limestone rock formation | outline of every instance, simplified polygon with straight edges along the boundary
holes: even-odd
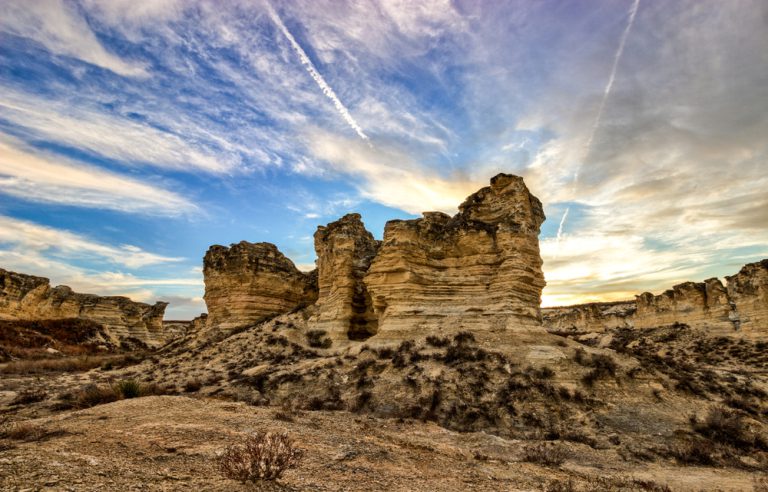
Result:
[[[266,243],[251,243],[244,241],[227,247],[218,245],[211,246],[205,255],[204,262],[205,301],[208,309],[207,325],[225,331],[262,320],[267,317],[287,312],[293,309],[313,303],[317,299],[316,277],[312,274],[306,274],[298,270],[292,261],[283,255],[274,244]]]
[[[137,339],[151,346],[156,346],[165,342],[166,336],[163,330],[162,320],[167,303],[161,302],[151,305],[135,302],[125,297],[112,296],[106,297],[76,293],[66,286],[51,287],[48,278],[31,276],[0,269],[0,319],[34,320],[76,318],[88,319],[100,324],[117,340]]]
[[[706,330],[714,335],[731,335],[758,338],[768,337],[768,259],[744,266],[738,274],[726,277],[727,287],[717,277],[699,283],[689,282],[677,285],[659,295],[644,293],[636,297],[635,301],[627,301],[616,303],[597,303],[542,309],[544,326],[551,331],[601,332],[616,328],[651,328],[679,323]]]
[[[531,195],[520,177],[502,174],[491,179],[491,184],[468,197],[454,218],[439,212],[426,212],[423,218],[414,220],[394,220],[387,223],[381,245],[365,228],[358,214],[350,214],[317,230],[314,237],[318,268],[314,276],[302,273],[272,244],[242,242],[230,247],[212,246],[206,255],[204,269],[209,326],[226,330],[317,302],[308,313],[310,328],[322,330],[335,340],[361,340],[377,334],[378,339],[398,338],[405,332],[432,330],[454,331],[466,328],[498,330],[540,326],[540,296],[544,285],[538,241],[540,227],[545,218],[540,200]]]
[[[317,327],[326,331],[336,338],[364,339],[377,333],[377,318],[373,311],[371,299],[363,280],[377,251],[379,245],[370,232],[365,229],[359,214],[349,214],[325,226],[319,226],[314,236],[317,264],[319,295],[317,303],[318,309]]]
[[[386,224],[382,246],[373,261],[364,281],[373,301],[374,312],[378,317],[378,330],[386,337],[398,337],[398,333],[427,328],[453,329],[464,328],[481,328],[502,329],[511,327],[536,326],[540,324],[540,296],[545,283],[541,268],[538,240],[540,227],[545,218],[540,200],[530,194],[521,177],[501,174],[491,179],[491,186],[483,188],[466,199],[454,217],[438,212],[425,213],[422,219],[390,221]]]
[[[752,337],[768,337],[768,258],[764,260],[746,265],[735,275],[726,277],[727,281],[727,294],[731,301],[736,307],[736,313],[732,315],[732,319],[739,330]]]

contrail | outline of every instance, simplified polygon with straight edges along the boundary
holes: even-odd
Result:
[[[564,225],[568,215],[569,211],[569,206],[565,211],[562,217],[558,228],[557,235],[557,241],[559,242],[560,239],[562,235]]]
[[[627,40],[634,23],[639,6],[640,0],[635,0],[629,12],[629,18],[626,26],[622,34],[618,48],[615,54],[610,74],[589,136],[584,145],[582,157],[579,162],[573,176],[572,185],[575,186],[578,181],[581,167],[591,151],[591,147],[598,128],[600,124],[605,107],[613,87],[617,71],[625,46]],[[564,226],[570,207],[567,207],[564,213],[559,226],[557,236],[557,240],[558,248]]]
[[[369,137],[366,135],[347,109],[339,99],[335,93],[315,67],[309,57],[284,24],[282,20],[272,6],[269,0],[265,0],[268,13],[271,19],[288,40],[293,48],[299,56],[301,63],[305,66],[307,71],[325,95],[332,101],[334,106],[338,112],[351,128],[358,134],[361,139],[368,141]]]

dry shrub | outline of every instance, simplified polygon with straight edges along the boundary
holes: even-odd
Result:
[[[286,434],[263,432],[258,432],[247,436],[242,444],[229,446],[218,459],[218,468],[225,477],[243,482],[256,482],[260,480],[278,480],[287,469],[296,468],[303,454],[301,450],[296,448]]]
[[[70,404],[65,404],[59,405],[59,409],[66,409],[67,407],[82,408],[89,408],[97,405],[109,403],[119,400],[156,395],[161,395],[168,394],[168,390],[154,383],[140,383],[134,380],[122,380],[107,386],[103,386],[92,384],[86,386],[67,398]]]
[[[728,445],[741,450],[748,451],[754,448],[767,450],[768,446],[765,439],[750,429],[743,414],[738,411],[723,407],[717,406],[711,408],[703,421],[699,421],[695,418],[690,419],[693,430],[712,441]]]
[[[34,441],[39,441],[56,432],[50,432],[40,426],[27,422],[17,422],[6,426],[0,430],[0,438],[3,438],[11,440],[31,442]]]
[[[550,443],[543,443],[539,444],[529,445],[524,448],[524,452],[523,461],[546,465],[547,466],[559,466],[568,458],[570,453],[563,447]]]
[[[40,390],[35,390],[31,389],[22,391],[11,401],[10,405],[25,405],[41,401],[45,399],[47,395],[46,391]]]

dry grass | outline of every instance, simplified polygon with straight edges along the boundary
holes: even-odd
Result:
[[[11,440],[30,442],[39,441],[50,436],[62,434],[60,431],[52,431],[48,430],[43,427],[27,422],[14,422],[16,423],[7,424],[2,428],[0,430],[0,438]]]
[[[136,398],[148,396],[169,394],[169,390],[155,383],[140,383],[134,380],[123,380],[107,385],[100,385],[90,384],[73,393],[60,396],[61,401],[56,405],[59,410],[75,408],[89,408],[97,405],[109,403],[124,399]]]
[[[0,366],[0,374],[39,374],[61,372],[82,372],[101,367],[106,370],[122,367],[140,362],[144,357],[138,354],[127,354],[113,355],[91,355],[72,357],[66,357],[13,361]]]
[[[523,461],[541,464],[547,466],[559,466],[568,458],[570,453],[564,448],[553,443],[543,443],[539,444],[528,445],[524,449]]]
[[[234,445],[227,448],[218,459],[218,467],[223,476],[243,482],[256,482],[262,480],[278,480],[286,470],[297,467],[302,455],[302,451],[296,448],[286,434],[281,434],[265,432],[259,432],[247,437],[241,445]]]

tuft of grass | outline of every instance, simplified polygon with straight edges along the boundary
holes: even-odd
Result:
[[[568,458],[570,453],[564,448],[553,443],[530,444],[524,448],[523,461],[541,464],[547,466],[559,466]]]
[[[72,408],[89,408],[97,405],[109,403],[124,399],[143,397],[147,396],[168,394],[168,390],[155,383],[141,383],[131,379],[127,380],[122,380],[107,386],[91,384],[86,386],[72,394],[66,396],[66,401],[60,403],[57,408],[61,409]]]
[[[25,405],[42,401],[47,397],[47,393],[42,390],[24,390],[19,393],[10,403],[12,405]]]

